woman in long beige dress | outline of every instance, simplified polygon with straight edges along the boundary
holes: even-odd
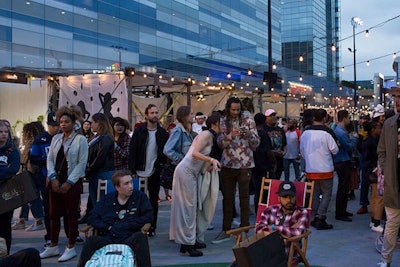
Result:
[[[213,132],[218,134],[220,130],[220,118],[218,114],[210,116],[207,120],[207,126],[210,130],[203,131],[195,138],[189,150],[181,162],[177,166],[174,173],[171,208],[170,239],[181,245],[180,250],[181,254],[187,252],[193,257],[202,255],[204,254],[196,248],[204,248],[206,244],[199,244],[196,240],[196,224],[198,208],[198,179],[202,170],[219,170],[221,163],[217,160],[208,156],[212,148],[214,136]]]

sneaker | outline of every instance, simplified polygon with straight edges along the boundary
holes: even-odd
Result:
[[[361,206],[357,212],[357,214],[364,214],[368,213],[368,210],[367,206]]]
[[[45,229],[44,225],[43,223],[39,224],[36,221],[35,223],[29,226],[24,230],[27,231],[37,231]]]
[[[12,225],[12,230],[18,230],[25,229],[25,222],[24,222],[19,221],[15,223]]]
[[[390,263],[389,263],[382,261],[377,264],[379,267],[390,267]]]
[[[372,226],[371,229],[373,231],[379,233],[383,233],[383,229],[384,230],[382,226],[380,225],[376,226]]]
[[[59,247],[57,246],[53,246],[55,247],[48,247],[41,253],[40,254],[40,258],[42,259],[50,257],[59,256],[60,252],[59,254]]]
[[[62,256],[58,258],[58,261],[61,262],[67,261],[77,256],[77,255],[76,251],[74,247],[70,248],[67,247],[64,252]]]
[[[50,247],[51,241],[52,240],[46,240],[44,245],[43,246],[45,250],[47,247]]]
[[[76,238],[75,243],[78,244],[83,244],[85,241],[78,235]]]
[[[221,231],[217,236],[217,237],[212,240],[211,243],[215,244],[219,244],[223,242],[227,241],[231,239],[231,236],[226,234],[226,232],[225,231]]]
[[[369,223],[369,228],[372,228],[374,225],[374,223],[372,222]]]

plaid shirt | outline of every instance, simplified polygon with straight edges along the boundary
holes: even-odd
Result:
[[[285,238],[287,238],[303,234],[307,228],[308,222],[308,213],[307,209],[295,206],[294,212],[286,215],[284,215],[280,204],[267,207],[263,212],[260,220],[256,227],[256,232],[258,233],[264,231],[271,232],[276,230]],[[290,248],[290,244],[285,239],[286,252],[288,253]]]
[[[117,144],[118,145],[114,147],[114,168],[115,170],[119,170],[123,169],[127,170],[129,169],[128,164],[129,150],[129,146],[131,141],[131,137],[130,136],[126,134],[119,138],[120,139],[116,142]]]
[[[261,216],[261,220],[256,227],[256,232],[267,231],[271,231],[275,230],[279,231],[282,236],[287,238],[288,237],[296,236],[304,233],[307,227],[308,223],[308,210],[300,207],[295,207],[294,212],[290,214],[284,215],[280,205],[275,205],[266,208],[263,212]]]

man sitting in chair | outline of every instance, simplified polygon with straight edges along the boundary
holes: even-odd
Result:
[[[256,228],[256,232],[269,232],[278,231],[284,239],[303,234],[306,231],[309,219],[308,213],[307,209],[296,206],[296,189],[294,184],[289,181],[284,181],[279,185],[279,189],[277,193],[279,196],[279,200],[280,204],[267,207],[261,214],[261,218]],[[287,255],[289,253],[290,243],[285,241]]]
[[[147,237],[142,231],[142,226],[153,221],[153,214],[152,207],[148,198],[143,192],[133,189],[131,173],[129,170],[117,170],[112,177],[112,182],[116,189],[116,192],[107,195],[99,202],[96,205],[89,215],[87,222],[97,230],[100,236],[93,236],[87,239],[82,250],[77,267],[83,267],[86,263],[97,250],[109,244],[126,244],[134,251],[137,264],[138,267],[146,267],[151,266],[149,247]]]

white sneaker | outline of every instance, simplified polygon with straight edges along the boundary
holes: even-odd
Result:
[[[371,223],[370,221],[369,226],[371,229],[374,225],[374,223],[372,222]]]
[[[45,228],[43,223],[39,224],[38,225],[35,221],[35,223],[26,228],[25,231],[37,231],[45,229]]]
[[[387,263],[383,261],[379,262],[377,265],[380,267],[390,267],[390,263]]]
[[[41,253],[40,254],[40,258],[42,259],[50,257],[59,256],[60,252],[59,251],[59,247],[57,246],[52,247],[48,246],[50,247],[46,247],[44,251]]]
[[[376,226],[372,226],[371,229],[373,231],[379,233],[383,233],[383,229],[384,230],[382,226],[380,225]]]
[[[74,247],[70,248],[67,247],[64,252],[62,256],[58,258],[58,261],[61,262],[67,261],[77,256],[77,255],[76,251]]]

